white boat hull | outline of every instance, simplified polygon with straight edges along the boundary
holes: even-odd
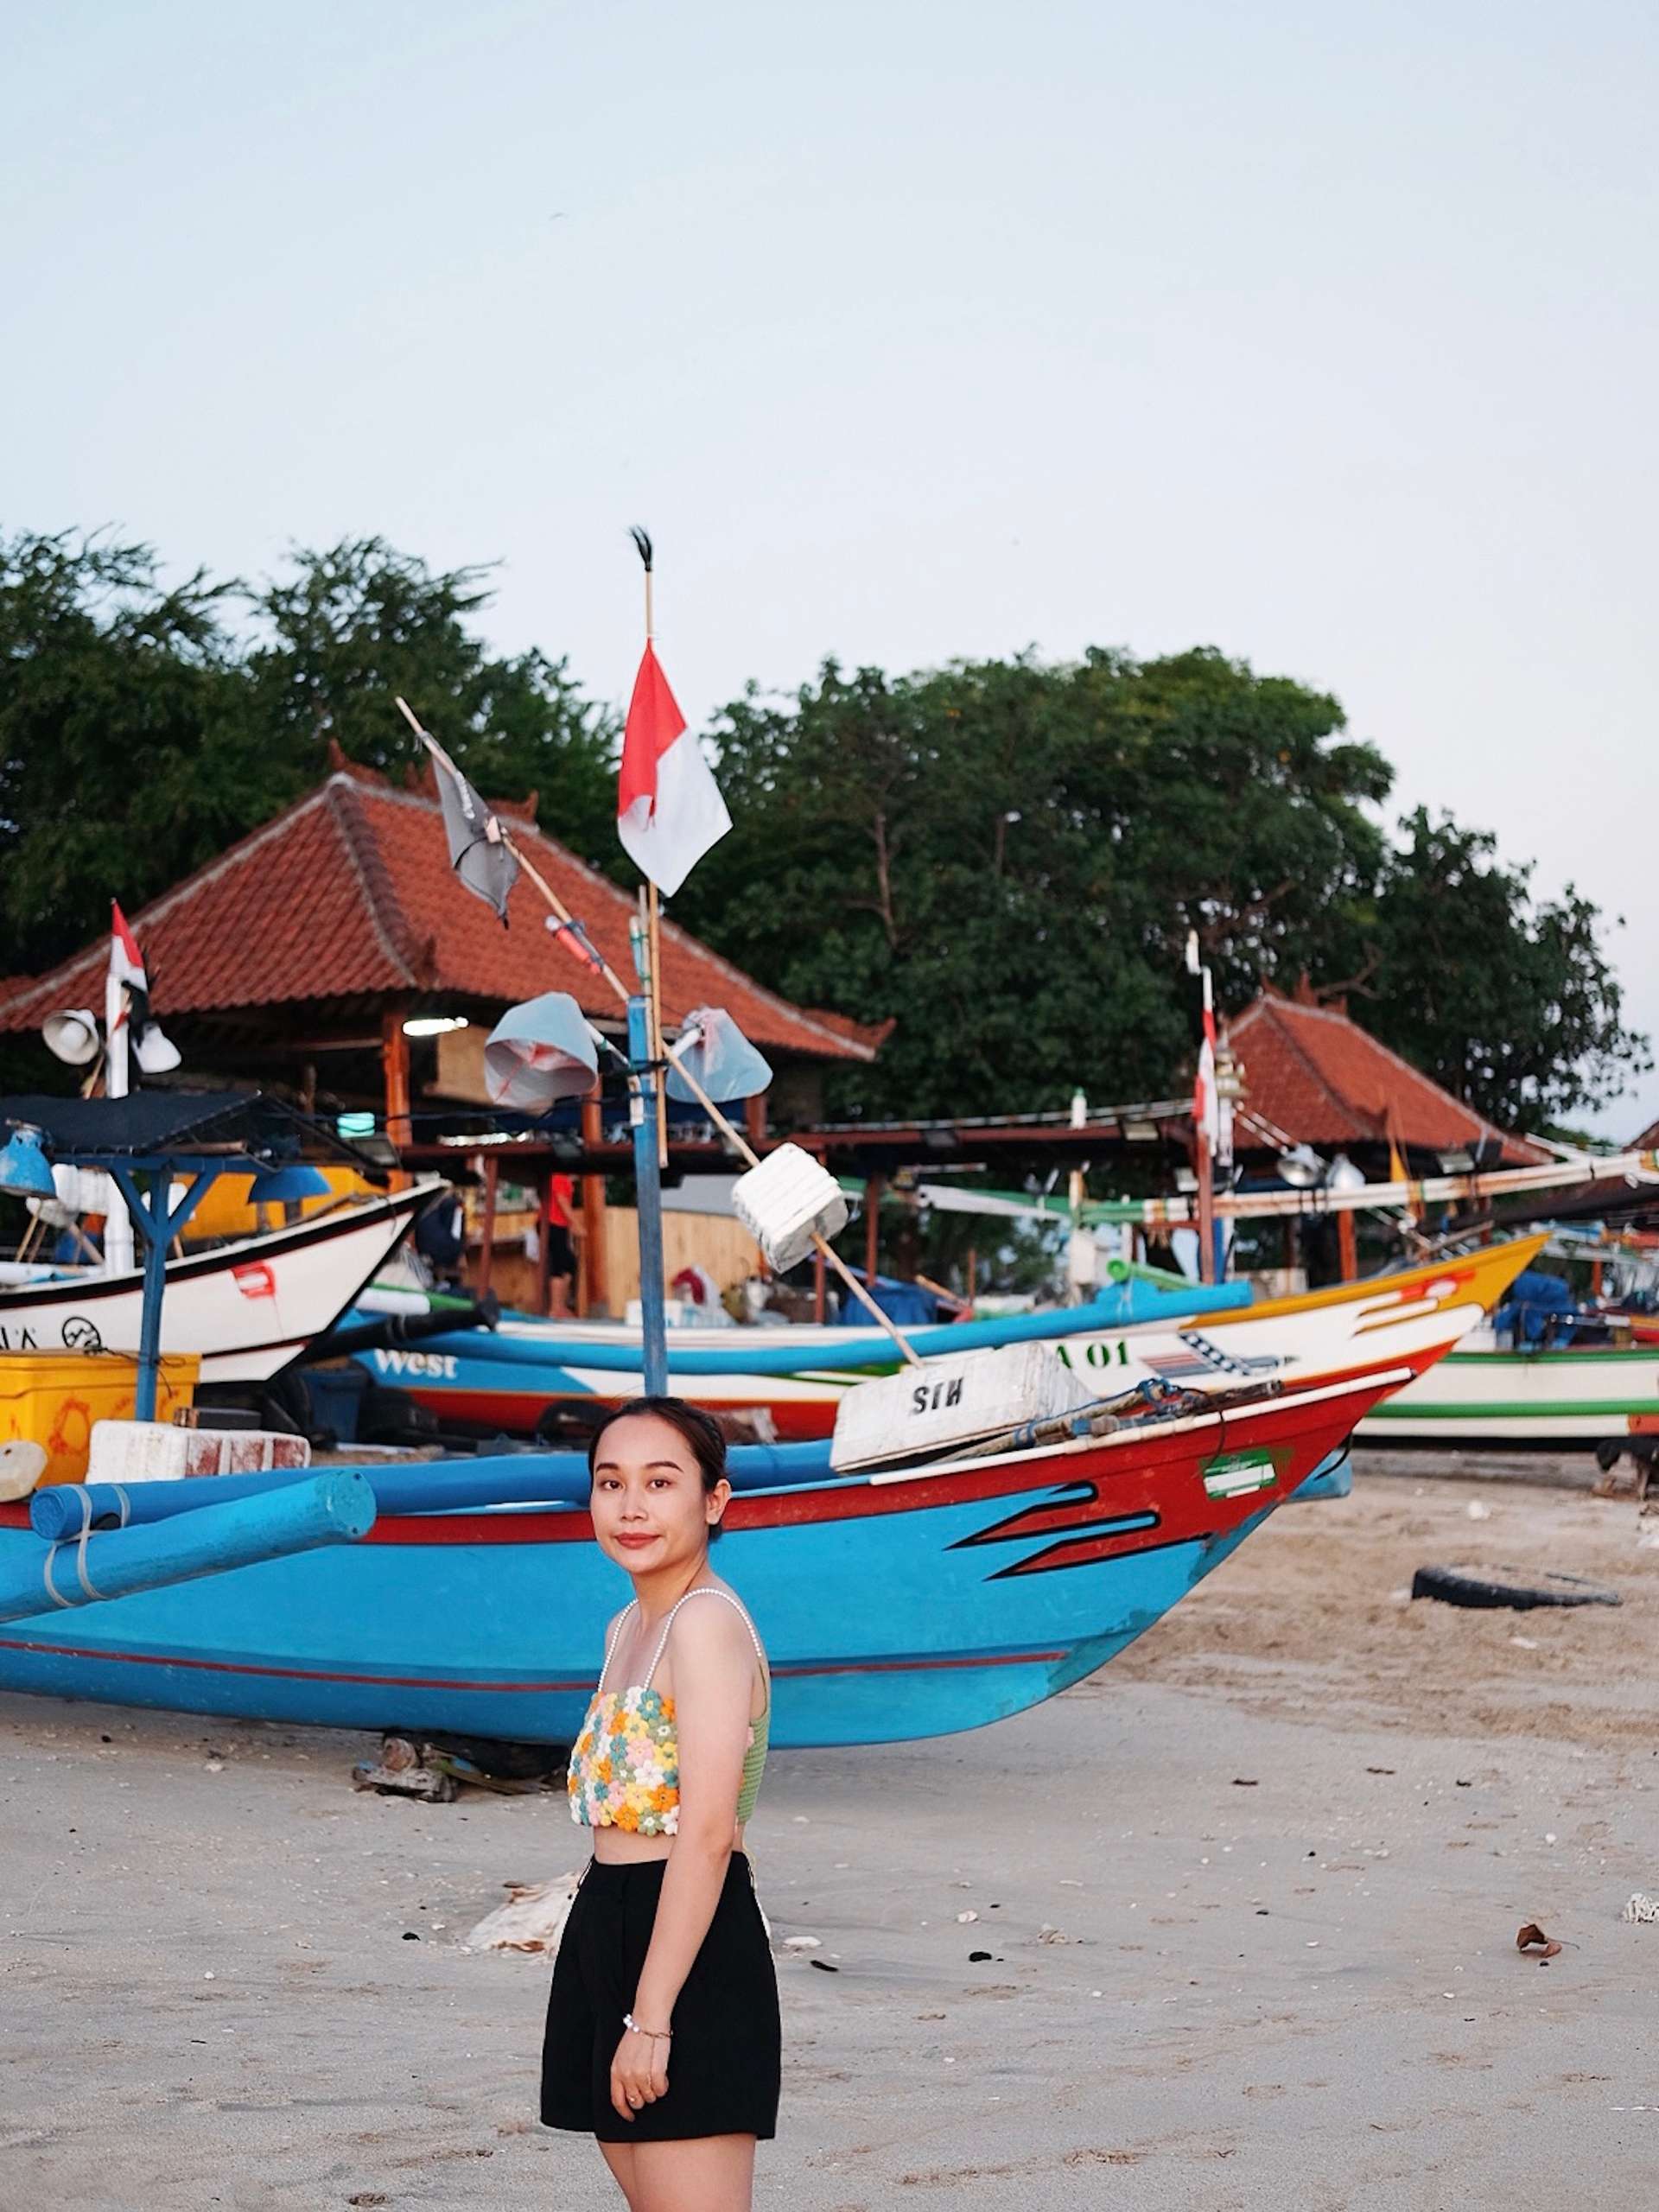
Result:
[[[1211,1391],[1270,1379],[1294,1388],[1408,1365],[1420,1373],[1474,1327],[1534,1247],[1503,1246],[1267,1307],[1225,1309],[1178,1320],[1039,1338],[1103,1396],[1151,1381]],[[574,1411],[640,1395],[645,1377],[626,1357],[639,1349],[638,1331],[507,1317],[490,1333],[437,1335],[414,1347],[393,1346],[358,1355],[379,1382],[405,1390],[443,1421],[529,1434],[554,1404]],[[869,1333],[800,1327],[739,1331],[684,1329],[669,1332],[670,1386],[719,1414],[764,1413],[779,1440],[798,1442],[830,1435],[842,1397],[866,1378],[857,1370],[828,1370],[813,1364],[842,1343]],[[745,1364],[754,1353],[781,1348],[799,1357],[783,1373]],[[720,1369],[675,1370],[675,1354],[714,1355]],[[582,1355],[589,1344],[624,1355],[612,1366],[585,1365]]]
[[[1488,1326],[1476,1330],[1428,1372],[1367,1415],[1357,1433],[1359,1441],[1374,1444],[1449,1443],[1467,1448],[1490,1443],[1568,1448],[1590,1447],[1601,1440],[1628,1435],[1631,1414],[1659,1414],[1659,1347],[1555,1349],[1522,1353],[1499,1348]]]
[[[162,1312],[161,1350],[163,1354],[199,1353],[202,1384],[264,1381],[290,1362],[311,1340],[331,1327],[396,1246],[435,1184],[428,1183],[315,1217],[281,1230],[235,1242],[168,1262]],[[0,1351],[104,1350],[136,1355],[139,1348],[143,1299],[143,1274],[136,1271],[111,1276],[89,1272],[0,1289]]]

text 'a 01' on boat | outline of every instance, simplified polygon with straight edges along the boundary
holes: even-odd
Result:
[[[1421,1375],[1481,1322],[1543,1241],[1535,1236],[1300,1296],[1253,1304],[1244,1282],[1173,1290],[1130,1276],[1086,1305],[907,1331],[909,1344],[929,1360],[999,1344],[1039,1342],[1103,1389],[1153,1380],[1217,1389],[1271,1373],[1296,1382],[1360,1376],[1403,1363]],[[531,1433],[555,1414],[580,1419],[639,1393],[644,1382],[641,1331],[622,1324],[554,1322],[505,1313],[490,1330],[447,1330],[421,1295],[371,1288],[350,1317],[353,1355],[380,1385],[404,1392],[456,1433]],[[757,1328],[680,1327],[665,1332],[670,1387],[716,1414],[762,1416],[781,1440],[829,1437],[842,1399],[864,1375],[894,1364],[892,1343],[867,1328],[806,1325]],[[420,1341],[399,1335],[413,1321]]]

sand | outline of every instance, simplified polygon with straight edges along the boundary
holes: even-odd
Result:
[[[775,1754],[752,1842],[776,1936],[817,1936],[820,1950],[779,1958],[787,2049],[782,2139],[762,2151],[757,2202],[806,2212],[1124,2207],[1130,2212],[1395,2212],[1450,2206],[1548,2212],[1586,2196],[1603,2212],[1651,2204],[1659,2164],[1659,1928],[1620,1922],[1630,1891],[1659,1888],[1659,1549],[1638,1544],[1659,1518],[1574,1492],[1425,1478],[1364,1480],[1351,1502],[1286,1509],[1170,1618],[1096,1680],[1037,1711],[968,1737],[874,1751]],[[582,1847],[559,1800],[466,1797],[449,1808],[354,1795],[347,1777],[366,1739],[1,1698],[0,2212],[197,2212],[207,2207],[576,2208],[618,2203],[588,2144],[543,2133],[532,2116],[545,1961],[462,1951],[459,1940],[504,1891],[579,1865]],[[1413,1567],[1460,1560],[1598,1575],[1625,1594],[1619,1611],[1481,1615],[1402,1601]],[[1516,1953],[1517,1926],[1535,1918],[1566,1948],[1546,1966]]]

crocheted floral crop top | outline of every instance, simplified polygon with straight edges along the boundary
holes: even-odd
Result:
[[[718,1597],[743,1611],[731,1593],[709,1586],[690,1591],[671,1610],[643,1685],[607,1692],[603,1681],[622,1629],[639,1601],[635,1600],[620,1617],[606,1651],[604,1668],[568,1764],[568,1790],[572,1818],[578,1825],[609,1826],[649,1836],[677,1834],[679,1802],[678,1749],[673,1698],[651,1687],[680,1606],[700,1596]],[[751,1726],[737,1808],[738,1825],[747,1824],[754,1809],[769,1742],[770,1690],[764,1709]],[[742,1614],[763,1666],[765,1654],[753,1624]]]

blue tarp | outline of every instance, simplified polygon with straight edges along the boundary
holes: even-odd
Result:
[[[1494,1315],[1494,1325],[1498,1333],[1510,1335],[1517,1348],[1537,1346],[1549,1340],[1564,1344],[1572,1341],[1573,1332],[1570,1324],[1579,1310],[1568,1286],[1560,1278],[1543,1271],[1528,1268],[1516,1277],[1504,1300]]]
[[[876,1275],[872,1287],[876,1304],[903,1328],[936,1325],[941,1319],[941,1304],[936,1295],[917,1282]],[[842,1320],[861,1323],[865,1316],[855,1302],[844,1298]],[[862,1269],[852,1270],[860,1281],[868,1281]],[[854,1307],[850,1314],[845,1310],[849,1304]]]

